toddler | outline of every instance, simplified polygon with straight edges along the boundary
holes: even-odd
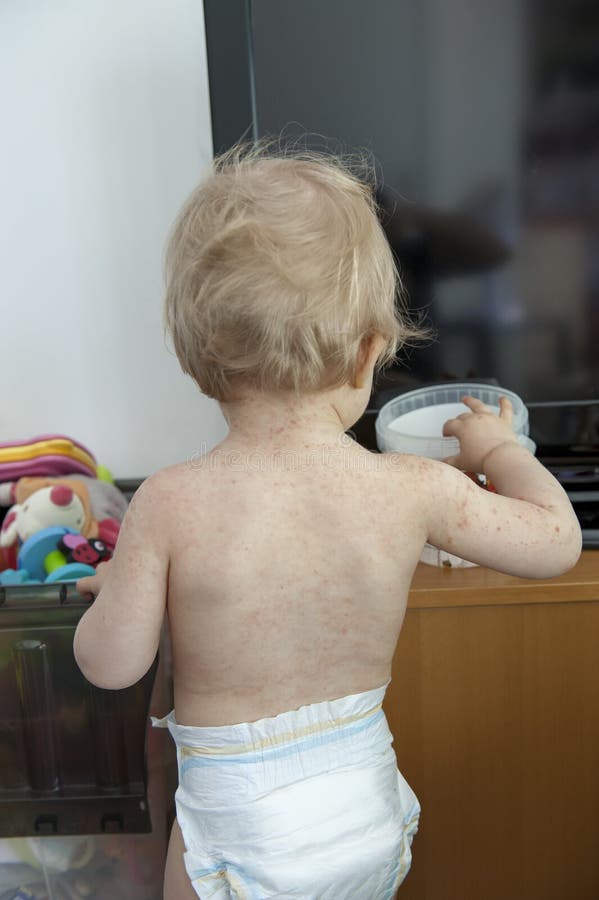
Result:
[[[375,371],[420,334],[402,310],[392,254],[379,223],[370,189],[339,160],[307,153],[285,156],[260,147],[227,153],[188,200],[174,228],[167,256],[166,320],[182,367],[221,407],[230,431],[211,452],[155,473],[143,483],[129,507],[112,561],[78,583],[79,591],[98,595],[76,629],[75,656],[86,678],[100,687],[118,689],[136,683],[152,665],[166,613],[173,650],[174,711],[159,723],[168,727],[177,745],[179,784],[163,894],[169,900],[192,898],[301,898],[305,900],[391,900],[407,872],[419,814],[418,800],[398,770],[382,705],[414,571],[425,541],[484,566],[521,577],[549,577],[567,571],[579,557],[582,536],[566,494],[546,469],[515,439],[509,400],[502,399],[499,417],[476,399],[464,397],[465,413],[445,424],[444,433],[459,438],[460,452],[449,464],[407,455],[370,453],[345,435],[367,407]],[[499,493],[484,491],[460,470],[486,473]]]

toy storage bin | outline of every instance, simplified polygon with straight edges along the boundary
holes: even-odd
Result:
[[[145,741],[149,703],[157,663],[138,683],[122,691],[106,691],[92,686],[79,671],[72,650],[75,628],[88,603],[76,593],[73,583],[52,585],[23,585],[0,588],[0,761],[0,837],[49,834],[81,834],[149,831],[151,827],[146,798]]]
[[[0,900],[33,896],[37,900],[161,900],[167,837],[166,760],[170,752],[165,736],[149,729],[151,691],[168,694],[164,672],[157,680],[158,659],[140,682],[119,692],[94,688],[79,671],[72,650],[75,627],[89,604],[76,593],[73,583],[49,585],[23,585],[0,588],[0,872]],[[149,745],[154,787],[148,784],[146,751]],[[162,715],[169,698],[164,696],[153,701]],[[149,794],[152,801],[152,823],[150,819]]]

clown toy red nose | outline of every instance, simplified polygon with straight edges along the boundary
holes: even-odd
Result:
[[[68,487],[64,485],[56,485],[51,490],[50,495],[50,499],[53,504],[59,506],[66,506],[71,503],[73,496],[73,491]]]

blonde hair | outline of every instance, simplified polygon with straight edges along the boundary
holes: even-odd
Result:
[[[361,343],[366,336],[380,333],[386,341],[377,367],[394,359],[399,346],[424,334],[397,311],[401,288],[392,253],[377,217],[372,188],[355,176],[342,159],[308,151],[274,152],[271,144],[236,147],[214,160],[212,170],[188,199],[175,223],[167,248],[165,320],[183,371],[190,374],[204,393],[221,401],[233,399],[237,385],[249,384],[263,391],[309,392],[341,385],[353,377]]]

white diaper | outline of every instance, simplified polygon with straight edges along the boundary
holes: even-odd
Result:
[[[391,735],[382,707],[386,686],[331,701],[317,703],[251,723],[214,727],[192,727],[177,724],[172,713],[152,724],[169,728],[177,747],[179,786],[175,796],[177,816],[186,848],[185,866],[196,893],[203,900],[262,900],[266,898],[301,898],[305,900],[391,900],[410,868],[412,837],[416,834],[420,809],[418,800],[397,768]]]

